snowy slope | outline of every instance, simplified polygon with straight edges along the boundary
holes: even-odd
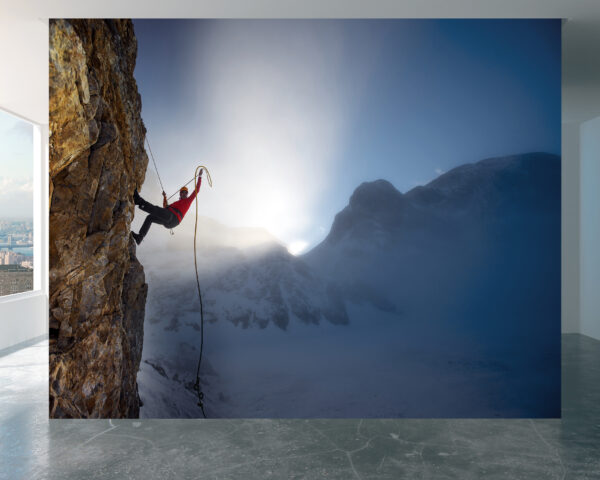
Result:
[[[223,387],[219,390],[219,368],[211,367],[211,351],[218,343],[218,332],[231,328],[288,331],[293,324],[316,326],[324,322],[337,325],[347,324],[349,320],[345,305],[333,287],[313,275],[302,260],[290,255],[287,250],[265,232],[228,228],[210,219],[202,218],[199,226],[198,251],[198,267],[202,295],[207,345],[203,361],[202,376],[205,392],[212,401],[225,398]],[[140,395],[144,404],[141,414],[148,417],[191,417],[200,415],[192,389],[199,352],[201,321],[193,258],[193,237],[189,231],[177,231],[165,248],[138,248],[139,253],[144,263],[149,290],[146,313],[144,348],[141,370],[139,375]],[[208,409],[214,415],[217,411],[208,403]]]
[[[209,417],[347,417],[556,416],[560,407],[560,158],[545,153],[488,159],[454,169],[429,184],[402,194],[384,179],[360,185],[335,219],[328,237],[310,253],[294,258],[266,231],[229,228],[209,219],[200,219],[199,266],[205,316],[205,357],[201,374]],[[139,381],[143,417],[199,417],[192,389],[200,339],[199,306],[194,276],[191,232],[182,225],[160,248],[140,247],[137,252],[145,268],[149,285],[143,358]]]

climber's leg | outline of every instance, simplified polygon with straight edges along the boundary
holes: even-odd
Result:
[[[150,214],[146,218],[138,234],[137,235],[134,231],[132,235],[134,239],[138,245],[141,243],[151,227],[152,223],[160,223],[160,219]]]
[[[161,218],[165,218],[164,209],[161,207],[156,206],[149,203],[142,199],[143,203],[139,204],[139,208],[145,212],[158,217]]]
[[[151,227],[152,223],[156,223],[164,226],[167,228],[174,228],[179,223],[177,218],[170,210],[149,205],[151,213],[147,216],[138,234],[134,233],[132,234],[137,244],[139,245],[146,235]]]
[[[150,203],[141,197],[135,189],[134,194],[134,203],[140,207],[140,209],[146,212],[165,219],[165,214],[162,212],[163,208],[154,205]]]

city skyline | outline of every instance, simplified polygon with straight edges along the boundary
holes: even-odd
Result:
[[[27,220],[23,219],[19,220],[8,219],[4,218],[0,218],[0,296],[9,295],[29,291],[33,289],[33,270],[34,266],[33,249],[33,223],[31,219]],[[6,244],[10,244],[8,248],[2,247]]]
[[[33,222],[26,220],[16,221],[0,219],[0,265],[19,265],[29,269],[33,268]]]

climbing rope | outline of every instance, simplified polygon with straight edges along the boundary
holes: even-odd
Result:
[[[198,405],[201,409],[204,418],[207,418],[204,408],[204,394],[202,391],[200,384],[200,370],[203,353],[204,333],[204,328],[203,305],[197,263],[197,251],[196,244],[198,220],[198,199],[196,191],[195,206],[195,211],[194,244],[194,259],[196,278],[197,287],[200,304],[201,328],[201,333],[200,350],[196,374],[196,381],[194,385],[194,389],[197,393],[198,397]],[[194,177],[194,184],[196,187],[197,183],[198,171],[202,169],[206,172],[208,183],[212,188],[212,180],[209,172],[205,166],[197,166]]]
[[[197,288],[200,305],[201,329],[200,350],[197,367],[196,376],[196,380],[193,388],[196,392],[198,397],[198,404],[204,417],[207,418],[204,408],[204,394],[200,385],[200,369],[203,355],[204,333],[204,321],[202,296],[199,278],[197,262],[197,250],[196,246],[198,219],[198,193],[196,190],[195,205],[196,212],[195,216],[194,239],[194,260]],[[190,182],[194,181],[194,188],[196,188],[198,176],[198,171],[202,169],[206,172],[206,176],[210,187],[212,187],[212,179],[208,170],[205,166],[198,166],[195,171],[194,177],[183,186],[187,186]],[[145,138],[162,191],[165,191],[147,136]],[[178,193],[180,189],[166,199],[168,200]],[[171,236],[173,232],[171,228]]]
[[[208,183],[212,188],[212,179],[208,170],[203,166],[199,166],[196,170],[194,178],[190,179],[187,183],[167,198],[168,201],[173,197],[180,192],[181,188],[188,185],[193,181],[195,186],[197,178],[197,172],[201,167],[206,171]],[[149,150],[150,154],[162,191],[164,192],[165,190],[161,180],[155,160],[147,136],[145,136],[145,140]]]
[[[162,191],[164,192],[164,189],[156,164],[147,136],[145,136],[145,140],[148,146],[149,151],[153,162],[154,166],[159,182],[161,186]]]
[[[168,201],[170,199],[180,192],[180,189],[188,185],[193,182],[196,182],[196,175],[195,177],[191,179],[184,185],[178,190],[167,198]],[[208,170],[206,170],[206,167],[197,167],[200,168],[204,168],[206,171],[207,179],[209,184],[212,188],[212,180],[210,174]]]
[[[164,187],[161,180],[154,158],[147,136],[145,136],[145,140],[152,159],[157,176],[162,190],[164,193]],[[173,236],[174,234],[173,229],[169,229],[171,235]]]

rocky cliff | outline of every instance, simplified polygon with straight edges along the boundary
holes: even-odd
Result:
[[[50,337],[50,418],[110,418],[139,416],[139,399],[136,380],[142,353],[144,313],[147,290],[143,268],[135,257],[135,245],[130,236],[130,224],[134,216],[133,190],[143,182],[148,161],[144,148],[145,128],[141,119],[141,101],[133,74],[136,59],[137,45],[132,23],[125,20],[50,20],[49,94],[50,253],[49,317]]]

